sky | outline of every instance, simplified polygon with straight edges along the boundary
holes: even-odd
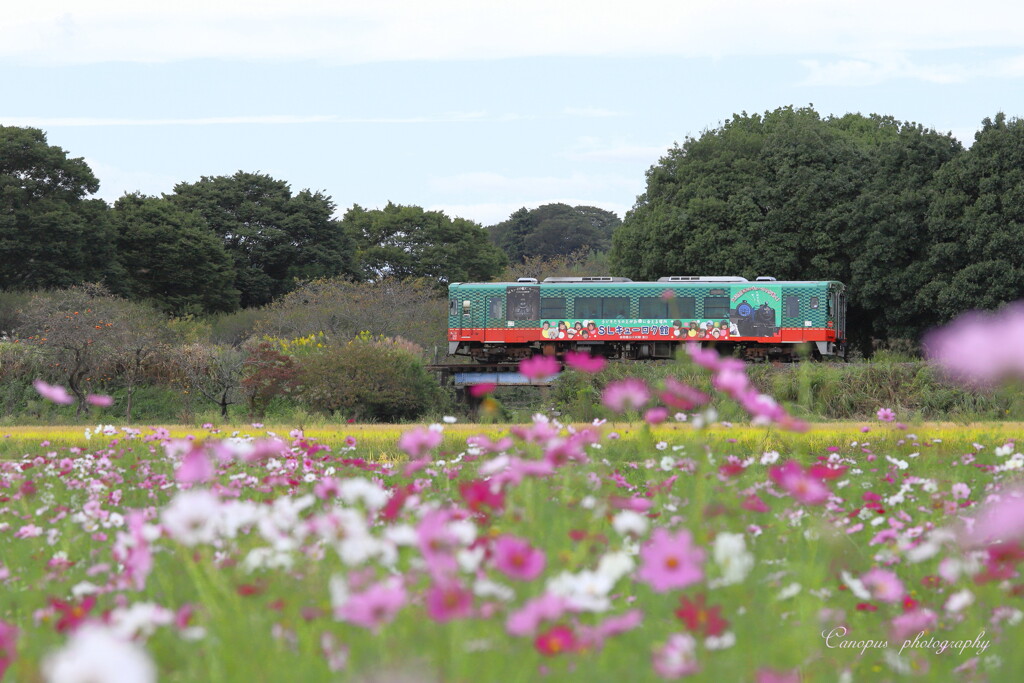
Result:
[[[158,196],[180,183],[242,171],[261,173],[332,197],[339,216],[352,206],[416,205],[491,226],[517,210],[554,202],[601,207],[623,217],[645,188],[645,174],[673,145],[717,127],[735,114],[811,105],[823,115],[880,113],[952,134],[969,146],[982,120],[1003,111],[1009,118],[1024,116],[1024,2],[946,0],[632,0],[290,0],[160,0],[37,0],[5,7],[0,19],[0,124],[44,129],[49,143],[85,160],[101,182],[97,196],[111,203],[129,191]]]

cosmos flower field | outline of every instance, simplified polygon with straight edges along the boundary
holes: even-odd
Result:
[[[899,424],[899,415],[883,406],[872,424],[810,429],[745,383],[742,365],[694,350],[694,360],[714,375],[714,386],[748,409],[752,426],[720,424],[702,407],[707,398],[677,382],[654,387],[635,381],[608,385],[603,401],[624,415],[620,424],[565,425],[541,415],[526,425],[469,428],[447,422],[397,431],[390,447],[366,447],[373,430],[324,436],[253,426],[241,432],[102,426],[59,442],[12,434],[0,446],[0,679],[14,681],[620,681],[682,679],[731,681],[1006,680],[1023,667],[1020,561],[1024,560],[1024,449],[1012,424],[971,427]],[[785,442],[782,451],[756,445]]]

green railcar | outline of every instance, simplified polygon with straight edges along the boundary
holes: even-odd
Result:
[[[611,358],[642,359],[673,358],[680,345],[689,342],[715,346],[720,352],[755,359],[790,360],[798,356],[797,346],[807,344],[815,358],[845,354],[846,301],[844,284],[836,281],[778,281],[773,278],[746,279],[739,277],[678,276],[661,278],[656,282],[637,282],[624,278],[600,277],[548,278],[541,282],[531,279],[502,283],[452,283],[449,287],[449,355],[469,356],[481,362],[515,361],[539,353],[557,355],[568,350],[581,350]]]

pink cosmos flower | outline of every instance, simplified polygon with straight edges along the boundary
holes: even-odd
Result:
[[[535,648],[542,654],[546,656],[553,656],[570,652],[576,649],[577,645],[577,640],[574,631],[567,626],[562,625],[558,625],[538,635],[535,640]]]
[[[923,631],[927,631],[935,628],[938,622],[937,615],[931,610],[922,608],[906,612],[892,619],[890,623],[890,638],[894,641],[900,641],[913,636]]]
[[[766,668],[762,668],[757,671],[755,681],[757,683],[800,683],[800,676],[798,670],[791,670],[785,671]]]
[[[667,377],[664,382],[665,390],[659,393],[659,397],[667,405],[678,410],[689,410],[697,406],[707,403],[710,399],[708,395],[672,377]]]
[[[33,385],[39,394],[45,399],[57,404],[64,405],[68,405],[74,403],[75,399],[67,391],[63,386],[55,385],[50,385],[43,381],[38,379],[33,382]]]
[[[823,504],[828,500],[830,493],[826,485],[819,479],[804,471],[803,467],[794,461],[789,461],[782,466],[770,468],[769,476],[773,481],[781,486],[791,495],[800,502],[807,504]]]
[[[999,499],[985,504],[975,517],[973,527],[966,528],[961,534],[961,544],[967,547],[982,547],[992,544],[1024,540],[1024,489],[1009,489],[1001,492]]]
[[[566,612],[569,606],[567,599],[561,596],[550,593],[545,593],[540,596],[528,601],[518,610],[509,614],[506,621],[506,631],[512,636],[527,636],[536,632],[542,622],[557,620]]]
[[[425,597],[426,607],[428,616],[435,621],[442,622],[469,617],[472,611],[473,594],[457,580],[452,578],[446,578],[434,583],[427,591]]]
[[[668,410],[663,407],[656,407],[647,410],[644,416],[644,420],[649,424],[654,425],[662,423],[668,418]]]
[[[546,566],[546,559],[543,552],[531,546],[527,540],[510,535],[502,535],[495,544],[494,553],[494,564],[497,569],[511,578],[524,581],[530,581],[538,577]]]
[[[602,395],[602,403],[607,407],[616,412],[624,412],[625,410],[642,408],[650,399],[651,395],[647,385],[641,380],[634,378],[628,378],[623,380],[609,383],[605,388]]]
[[[12,625],[0,620],[0,680],[2,680],[6,671],[16,656],[16,649],[18,634],[18,629]]]
[[[87,394],[86,401],[88,404],[100,407],[109,407],[113,405],[114,401],[112,396],[107,395]]]
[[[696,642],[690,634],[677,633],[671,635],[663,646],[655,650],[652,659],[652,666],[656,673],[663,678],[673,679],[694,674],[698,672],[700,668],[696,659]]]
[[[718,353],[714,350],[710,348],[702,348],[700,344],[695,342],[686,343],[686,349],[688,354],[696,364],[701,366],[709,370],[716,371],[720,368],[721,359]]]
[[[536,355],[523,360],[519,364],[519,372],[531,380],[544,379],[558,373],[560,369],[560,364],[554,357],[541,355]]]
[[[392,621],[398,612],[407,603],[407,594],[400,578],[394,577],[388,580],[376,583],[363,592],[348,596],[347,600],[335,609],[336,618],[375,631],[383,625]]]
[[[861,577],[861,582],[871,594],[872,598],[883,602],[892,603],[901,601],[905,593],[903,584],[893,571],[874,567]]]
[[[573,352],[572,351],[564,353],[564,359],[567,366],[576,370],[587,373],[595,373],[599,372],[606,366],[607,362],[605,358],[598,356],[593,356],[586,352]]]
[[[497,388],[497,384],[493,383],[477,383],[469,386],[468,390],[470,395],[475,398],[483,397],[493,392]]]
[[[1024,377],[1024,356],[1019,352],[1024,346],[1024,301],[1008,305],[996,313],[970,312],[962,315],[946,326],[933,331],[925,336],[923,343],[927,356],[951,375],[966,383],[987,385],[995,383],[1008,376]],[[992,344],[992,330],[999,330],[1000,344]]]
[[[192,484],[206,482],[214,476],[215,470],[205,449],[200,445],[188,452],[175,472],[175,478],[178,482]]]
[[[454,519],[454,513],[449,510],[432,510],[424,515],[416,529],[418,546],[432,574],[438,576],[453,572],[459,567],[455,557],[455,552],[460,546],[459,538],[449,527],[449,522]]]
[[[878,410],[876,414],[879,420],[885,422],[893,422],[895,419],[895,413],[892,409],[883,407]]]
[[[641,549],[640,553],[643,564],[636,574],[636,578],[649,584],[657,592],[665,592],[672,589],[685,587],[701,581],[704,576],[702,567],[706,554],[704,550],[693,545],[692,535],[689,530],[683,529],[674,534],[663,528],[657,528],[653,533],[650,539]]]
[[[412,458],[418,458],[422,457],[441,444],[443,436],[441,431],[429,428],[417,427],[403,433],[400,437],[398,443],[398,447],[405,452]]]

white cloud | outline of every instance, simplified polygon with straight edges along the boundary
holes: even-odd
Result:
[[[984,72],[975,68],[969,69],[959,64],[945,65],[925,65],[915,64],[904,54],[889,54],[860,59],[847,59],[822,63],[816,60],[802,60],[801,64],[808,69],[808,73],[801,85],[814,86],[831,86],[848,87],[869,86],[893,79],[914,79],[939,84],[945,84],[963,82],[973,75],[983,75]]]
[[[628,142],[608,142],[594,138],[580,138],[574,147],[562,154],[564,158],[575,161],[583,161],[606,162],[653,165],[669,151],[671,145],[659,146],[658,147],[632,144]]]
[[[870,54],[963,48],[1024,47],[1024,3],[1003,3],[996,7],[965,7],[960,0],[775,0],[720,0],[699,2],[644,0],[625,3],[608,0],[490,0],[373,0],[244,0],[177,0],[171,4],[129,0],[38,0],[5,7],[0,30],[0,59],[34,63],[152,62],[204,58],[259,60],[319,60],[341,63],[407,60],[451,60],[560,55],[660,55],[707,56],[793,54]]]

